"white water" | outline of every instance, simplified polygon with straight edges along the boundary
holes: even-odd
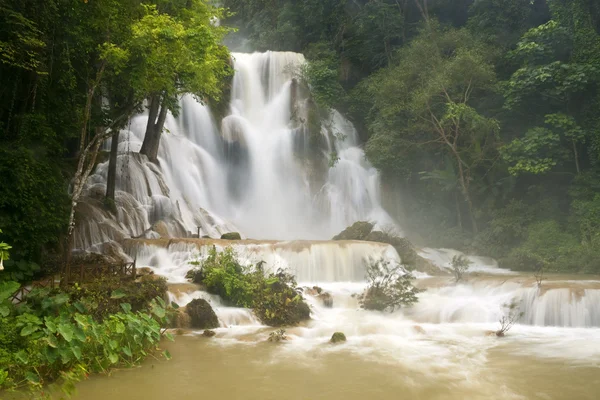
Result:
[[[393,249],[383,245],[358,242],[282,242],[234,246],[241,262],[248,264],[260,260],[268,260],[272,267],[288,267],[296,273],[302,287],[320,286],[333,296],[333,308],[326,308],[319,299],[309,295],[305,296],[312,309],[312,320],[301,326],[287,329],[290,340],[283,351],[292,353],[295,361],[302,362],[302,354],[322,347],[335,331],[346,333],[348,341],[342,348],[370,361],[392,365],[402,365],[432,377],[479,376],[487,361],[486,353],[499,346],[505,346],[514,354],[559,360],[576,365],[600,365],[600,281],[548,281],[543,291],[521,277],[490,275],[469,278],[464,284],[454,284],[450,278],[431,277],[421,274],[416,284],[426,289],[415,306],[389,314],[361,310],[355,295],[364,291],[364,261],[369,258],[389,257],[398,259]],[[262,342],[272,329],[262,326],[250,310],[224,307],[219,298],[200,291],[172,295],[172,300],[183,306],[194,298],[205,298],[213,305],[221,323],[216,340],[223,345]],[[174,243],[165,248],[141,244],[130,248],[131,256],[137,256],[139,265],[147,265],[173,282],[185,282],[184,275],[190,268],[189,261],[201,258],[208,248],[190,244]],[[500,328],[498,321],[504,312],[503,305],[515,299],[524,315],[504,339],[486,336],[486,332]]]
[[[116,203],[120,211],[116,222],[102,208],[100,200],[105,189],[108,162],[100,164],[89,180],[83,208],[87,218],[82,218],[76,233],[76,247],[83,249],[95,248],[111,239],[127,237],[186,237],[196,233],[199,226],[203,235],[218,237],[227,231],[239,231],[243,236],[259,239],[328,239],[358,220],[371,220],[392,227],[394,222],[380,205],[378,173],[365,159],[354,127],[334,110],[320,133],[326,146],[314,157],[309,157],[305,150],[309,134],[305,122],[307,99],[298,88],[294,103],[292,96],[292,71],[304,62],[302,54],[281,52],[249,54],[233,53],[236,74],[233,80],[230,113],[221,122],[215,121],[209,109],[186,95],[181,101],[181,113],[178,119],[168,116],[159,150],[159,166],[149,163],[145,157],[136,154],[141,147],[148,115],[137,115],[120,135]],[[339,160],[334,167],[328,168],[329,153],[336,150]],[[293,119],[292,110],[300,117]]]

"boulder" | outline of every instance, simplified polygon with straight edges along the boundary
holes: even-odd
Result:
[[[344,342],[347,340],[345,334],[341,332],[335,332],[332,336],[330,340],[330,343],[339,343]]]
[[[333,297],[330,293],[326,292],[324,292],[315,297],[317,297],[320,301],[321,300],[324,306],[329,308],[333,307]]]
[[[365,240],[374,227],[374,224],[364,221],[358,221],[351,226],[347,228],[339,234],[333,237],[333,240]]]
[[[186,311],[191,320],[191,327],[195,329],[211,329],[219,327],[219,321],[214,311],[208,302],[203,299],[195,299],[186,306]]]
[[[206,337],[214,337],[216,334],[217,333],[212,330],[207,330],[209,329],[205,330],[204,329],[203,336]]]
[[[226,240],[240,240],[242,239],[240,233],[236,232],[231,232],[223,234],[222,233],[221,239]]]

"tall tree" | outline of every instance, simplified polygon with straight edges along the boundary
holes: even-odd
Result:
[[[184,93],[193,94],[198,100],[203,101],[208,97],[219,98],[226,77],[231,74],[228,51],[219,43],[226,31],[213,22],[215,18],[222,16],[222,10],[216,9],[201,0],[189,0],[185,8],[172,15],[160,12],[156,6],[146,6],[146,15],[132,27],[132,37],[129,47],[132,57],[132,79],[136,98],[146,98],[148,110],[148,120],[145,137],[140,152],[153,162],[158,162],[158,152],[162,133],[168,112],[178,114],[179,98]]]

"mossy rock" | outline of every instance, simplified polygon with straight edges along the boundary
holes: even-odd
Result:
[[[226,233],[221,236],[221,239],[226,240],[240,240],[242,239],[240,233],[236,232],[228,232],[230,233]]]
[[[191,321],[191,327],[195,329],[211,329],[219,327],[219,321],[213,309],[207,301],[203,299],[195,299],[186,306],[186,311],[190,317]]]
[[[369,222],[363,221],[358,221],[351,226],[347,228],[339,234],[333,237],[333,240],[367,240],[368,235],[373,231],[374,224]]]
[[[335,332],[332,336],[330,340],[331,343],[337,343],[346,342],[347,339],[346,338],[345,334],[341,332]]]

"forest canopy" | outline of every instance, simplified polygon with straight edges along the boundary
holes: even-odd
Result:
[[[600,223],[600,94],[600,3],[592,0],[357,0],[313,0],[300,2],[280,0],[228,0],[223,3],[235,13],[230,22],[240,30],[228,38],[229,46],[250,50],[289,50],[305,52],[314,78],[329,76],[330,80],[317,79],[312,92],[330,93],[341,87],[343,95],[319,97],[332,99],[330,106],[345,111],[362,133],[368,158],[382,172],[386,204],[415,241],[429,246],[452,247],[498,258],[502,266],[520,269],[544,268],[585,272],[600,272]]]
[[[497,258],[502,266],[520,269],[550,269],[600,273],[600,201],[600,2],[585,0],[223,0],[218,7],[206,0],[5,0],[0,7],[0,191],[0,239],[13,244],[12,259],[39,262],[69,246],[75,210],[88,169],[94,167],[103,140],[113,137],[106,198],[107,209],[114,209],[114,161],[119,132],[131,117],[146,108],[150,116],[141,152],[155,162],[167,112],[178,115],[178,97],[189,92],[202,101],[220,101],[232,73],[229,51],[280,50],[303,52],[309,61],[303,72],[316,103],[325,109],[335,107],[349,117],[359,130],[369,161],[381,172],[385,205],[418,245],[455,248]]]

